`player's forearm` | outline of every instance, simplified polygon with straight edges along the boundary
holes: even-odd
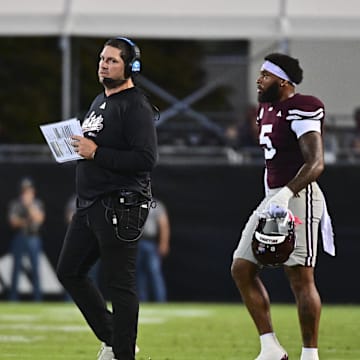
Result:
[[[304,159],[304,163],[295,176],[287,185],[291,191],[292,190],[296,194],[312,182],[317,180],[320,175],[324,169],[324,163],[323,148],[322,141],[320,133],[312,131],[303,135],[299,139],[299,145]]]
[[[312,182],[317,180],[323,171],[324,169],[324,165],[323,161],[319,160],[310,164],[305,163],[299,170],[295,177],[290,181],[287,185],[291,191],[295,194],[299,193],[302,189]]]

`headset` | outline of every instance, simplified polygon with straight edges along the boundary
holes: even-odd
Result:
[[[141,56],[139,47],[132,41],[130,39],[123,37],[116,37],[116,40],[120,40],[128,44],[131,50],[131,57],[129,62],[125,64],[125,68],[124,73],[126,79],[127,79],[133,75],[139,73],[141,70],[141,59],[140,61]]]

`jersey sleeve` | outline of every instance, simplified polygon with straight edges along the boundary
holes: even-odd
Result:
[[[289,108],[287,113],[286,120],[291,121],[291,128],[298,138],[304,134],[311,131],[315,131],[321,133],[322,125],[325,115],[325,111],[323,103],[318,99],[312,96],[301,96],[297,101],[292,104],[291,108]]]
[[[289,107],[286,119],[290,121],[295,120],[323,120],[325,115],[324,104],[318,99],[312,96],[301,96],[298,98],[296,98],[296,101],[292,102],[291,107]]]
[[[292,131],[296,134],[297,138],[300,138],[305,133],[313,131],[321,133],[321,122],[316,120],[295,120],[291,122],[291,127]]]

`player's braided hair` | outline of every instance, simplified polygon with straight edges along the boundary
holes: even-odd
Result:
[[[299,60],[285,54],[279,53],[271,53],[265,57],[265,60],[267,60],[273,63],[281,68],[288,76],[292,82],[296,84],[300,84],[303,78],[303,71],[301,67],[300,68]]]

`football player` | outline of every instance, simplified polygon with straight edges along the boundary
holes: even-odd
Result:
[[[302,222],[296,228],[296,247],[283,266],[296,300],[302,338],[301,360],[318,360],[318,333],[321,305],[320,297],[314,281],[314,269],[316,262],[319,224],[321,219],[328,225],[324,232],[325,249],[334,256],[334,251],[331,222],[326,209],[324,196],[316,181],[324,169],[322,131],[325,112],[323,103],[317,97],[296,93],[296,85],[300,84],[303,78],[303,72],[298,60],[285,54],[273,53],[266,56],[257,81],[257,88],[259,105],[257,119],[259,130],[259,144],[263,147],[265,160],[265,197],[250,217],[243,231],[237,248],[233,255],[232,275],[244,302],[257,328],[260,338],[261,351],[256,360],[288,360],[288,355],[277,339],[271,322],[269,295],[258,274],[262,266],[256,259],[251,247],[254,232],[258,223],[258,213],[264,213],[274,217],[285,216],[288,208]]]

